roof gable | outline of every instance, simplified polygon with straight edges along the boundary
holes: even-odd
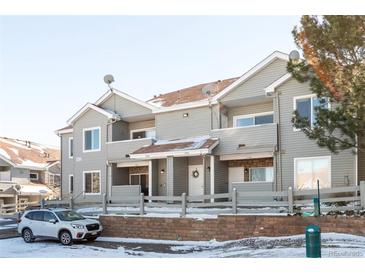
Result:
[[[109,110],[103,109],[90,103],[88,103],[85,105],[66,122],[70,125],[71,125],[77,120],[84,114],[89,110],[91,109],[105,116],[109,119],[120,119],[120,116],[114,112]]]
[[[249,79],[257,73],[269,65],[276,60],[279,59],[287,61],[289,60],[289,58],[287,54],[277,51],[275,51],[263,60],[257,64],[245,73],[238,79],[234,82],[228,86],[214,97],[213,100],[216,101],[226,96],[227,95],[237,87]]]

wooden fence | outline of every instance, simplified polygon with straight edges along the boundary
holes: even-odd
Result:
[[[33,201],[35,202],[21,202],[14,204],[0,204],[0,215],[13,215],[19,212],[23,212],[26,208],[33,206],[39,206],[39,202],[37,201]]]
[[[313,211],[314,205],[313,198],[317,197],[317,190],[294,190],[290,187],[285,191],[258,191],[242,192],[233,187],[232,193],[226,193],[209,195],[189,196],[184,193],[179,196],[147,196],[135,194],[133,200],[129,196],[128,201],[122,200],[115,200],[111,203],[107,202],[106,194],[103,194],[99,203],[75,202],[72,198],[68,200],[46,201],[46,205],[52,207],[57,207],[61,206],[73,208],[97,207],[101,207],[104,214],[108,214],[108,209],[119,207],[134,207],[138,210],[140,215],[145,214],[146,208],[180,208],[180,216],[186,216],[188,209],[206,208],[229,209],[231,213],[235,214],[243,212],[248,209],[260,209],[262,213],[269,212],[273,212],[267,209],[280,209],[281,212],[286,212],[290,214],[300,212],[308,212]],[[333,204],[321,208],[321,212],[365,209],[365,182],[361,182],[359,186],[339,187],[320,190],[320,200],[322,204]],[[339,205],[341,203],[347,205]]]

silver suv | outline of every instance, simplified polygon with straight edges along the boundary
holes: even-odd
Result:
[[[102,227],[98,220],[91,219],[87,219],[76,212],[68,209],[35,209],[26,211],[19,220],[18,231],[22,236],[25,242],[29,243],[34,241],[37,238],[48,238],[57,239],[64,245],[71,245],[75,241],[79,241],[85,239],[89,241],[93,241],[101,235]]]

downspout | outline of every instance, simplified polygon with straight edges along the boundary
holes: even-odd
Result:
[[[278,117],[277,122],[277,147],[276,151],[278,156],[279,156],[279,163],[280,181],[280,191],[282,191],[283,184],[282,181],[282,164],[281,145],[281,123],[280,118],[281,114],[280,109],[280,99],[279,92],[275,92],[276,101],[277,107],[277,113]],[[278,174],[276,171],[276,178],[277,182],[276,184],[276,188],[278,188],[278,181],[277,174]],[[276,170],[278,167],[278,165],[276,165]],[[277,156],[276,158],[276,163],[277,161]]]

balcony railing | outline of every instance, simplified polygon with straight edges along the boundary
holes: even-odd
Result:
[[[145,138],[141,139],[125,140],[121,141],[109,142],[107,144],[107,159],[110,160],[118,160],[124,158],[129,154],[135,151],[144,146],[151,145],[152,143],[152,139],[150,138]]]
[[[211,131],[211,136],[220,139],[219,146],[215,149],[215,153],[223,155],[226,154],[249,153],[264,152],[273,151],[277,143],[277,123],[272,123],[266,124],[252,126],[232,128],[217,129]]]

